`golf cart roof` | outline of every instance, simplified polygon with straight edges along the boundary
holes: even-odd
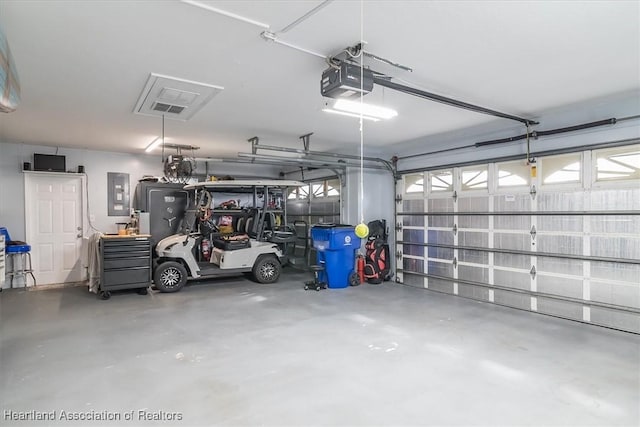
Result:
[[[230,188],[262,187],[266,186],[271,187],[299,187],[309,185],[300,181],[290,180],[275,180],[228,180],[212,181],[200,182],[193,184],[189,184],[184,187],[185,190],[192,190],[205,188],[210,190]]]

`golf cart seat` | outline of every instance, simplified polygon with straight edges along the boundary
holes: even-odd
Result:
[[[243,249],[251,247],[249,236],[247,234],[238,232],[233,233],[217,234],[213,236],[212,241],[213,246],[221,250],[230,251],[239,249]]]
[[[294,231],[287,227],[283,226],[278,226],[274,212],[267,212],[265,216],[265,230],[264,234],[266,238],[269,242],[278,243],[293,243],[296,239],[296,235]]]

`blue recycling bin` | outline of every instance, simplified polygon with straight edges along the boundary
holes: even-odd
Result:
[[[347,225],[318,225],[311,228],[311,236],[313,241],[313,245],[317,252],[317,264],[324,265],[325,269],[320,275],[320,279],[328,284],[328,288],[345,288],[349,286],[349,277],[354,271],[356,255],[357,250],[360,249],[361,239],[356,236],[354,227]]]

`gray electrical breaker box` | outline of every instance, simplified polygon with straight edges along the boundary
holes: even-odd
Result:
[[[130,197],[129,174],[108,172],[107,176],[108,202],[108,216],[130,216]]]

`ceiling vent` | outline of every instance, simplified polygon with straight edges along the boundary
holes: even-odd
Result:
[[[152,116],[158,116],[185,121],[189,119],[215,96],[224,89],[223,87],[151,73],[134,109],[133,113]]]

